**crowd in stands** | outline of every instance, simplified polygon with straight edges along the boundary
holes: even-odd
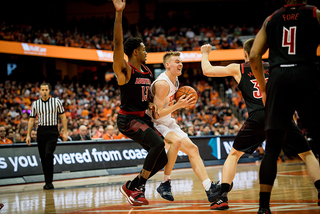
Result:
[[[148,52],[156,52],[172,50],[182,51],[199,50],[201,45],[205,43],[210,43],[214,49],[228,49],[241,48],[243,44],[239,36],[255,35],[259,28],[252,26],[248,26],[244,23],[242,26],[229,24],[228,27],[214,25],[209,26],[196,24],[191,26],[183,25],[182,24],[178,27],[174,25],[154,25],[146,26],[141,30],[138,24],[133,26],[127,26],[124,31],[124,40],[133,36],[142,38],[145,43]],[[78,21],[74,19],[64,26],[54,27],[50,27],[38,25],[10,23],[9,21],[3,21],[0,24],[0,40],[24,42],[38,44],[58,45],[59,46],[106,50],[113,50],[112,31],[113,22],[108,18],[103,18],[91,17]]]
[[[116,123],[117,115],[120,109],[120,91],[115,86],[108,84],[102,87],[95,87],[91,85],[79,85],[79,83],[63,83],[57,82],[51,89],[50,96],[60,98],[64,106],[68,122],[69,141],[99,139],[109,140],[116,139],[125,139],[126,137],[118,131]],[[217,91],[212,88],[205,80],[192,82],[192,86],[198,91],[198,101],[194,109],[185,109],[179,110],[173,113],[174,117],[182,129],[191,136],[216,135],[235,135],[244,121],[235,117],[230,108],[229,102],[223,102]],[[22,84],[15,81],[8,80],[0,84],[0,144],[14,143],[25,141],[30,110],[32,102],[40,98],[39,93],[39,82]],[[36,141],[36,136],[37,120],[35,120],[35,127],[31,134],[32,141]],[[60,133],[63,133],[63,128],[60,121],[59,128]],[[57,141],[62,141],[61,136]]]

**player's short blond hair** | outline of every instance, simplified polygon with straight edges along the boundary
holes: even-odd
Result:
[[[251,38],[249,39],[245,42],[243,46],[245,52],[246,51],[250,57],[250,53],[254,42],[254,38]]]
[[[166,52],[163,57],[163,61],[164,67],[166,63],[171,56],[180,56],[181,53],[178,51],[168,51],[170,52]]]

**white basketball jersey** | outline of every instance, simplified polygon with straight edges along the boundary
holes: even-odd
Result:
[[[166,74],[167,73],[163,72],[158,77],[151,85],[150,89],[149,90],[149,95],[151,96],[151,100],[153,101],[154,95],[152,92],[152,89],[154,85],[157,81],[163,80],[167,82],[169,84],[170,88],[170,89],[169,93],[165,99],[165,103],[163,107],[164,108],[165,108],[174,104],[175,100],[175,94],[177,91],[179,87],[179,82],[177,77],[174,85]],[[148,115],[151,116],[153,122],[163,123],[161,122],[164,121],[165,121],[171,118],[171,114],[169,114],[158,119],[153,119],[151,110],[148,110]]]

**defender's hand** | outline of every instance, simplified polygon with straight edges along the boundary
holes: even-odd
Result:
[[[113,0],[114,8],[115,6],[116,11],[123,11],[125,8],[126,4],[126,0]]]
[[[153,103],[150,102],[149,105],[149,109],[152,110],[153,114],[157,114],[155,115],[160,116],[160,113],[157,105]]]
[[[201,53],[204,54],[209,54],[212,49],[212,46],[209,44],[204,44],[206,45],[202,45],[201,48]]]

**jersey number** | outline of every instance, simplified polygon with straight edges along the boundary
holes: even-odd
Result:
[[[149,86],[141,86],[142,90],[142,101],[147,101],[148,97]]]
[[[262,96],[259,85],[256,79],[252,80],[249,80],[254,84],[253,88],[254,87],[255,90],[256,88],[256,91],[253,91],[253,97],[257,99],[262,98]],[[265,79],[267,83],[268,79],[268,78]]]
[[[295,26],[293,27],[291,27],[288,29],[284,27],[283,28],[283,32],[282,47],[288,47],[288,54],[291,55],[295,55],[296,53],[296,31],[297,27]]]

